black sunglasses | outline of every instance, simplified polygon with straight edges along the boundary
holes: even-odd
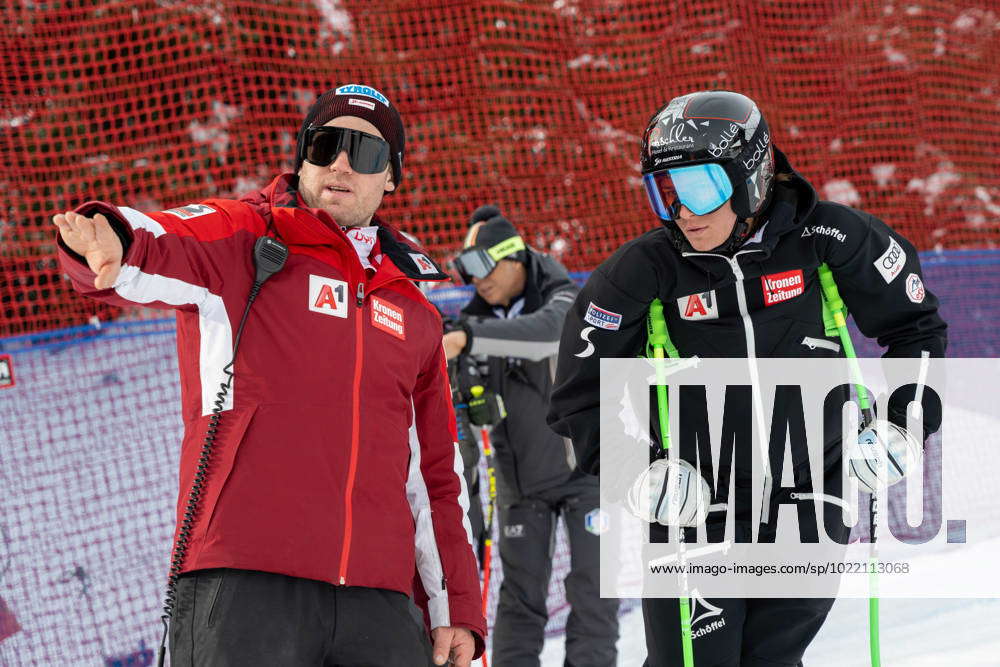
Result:
[[[377,136],[357,130],[330,126],[311,126],[305,131],[303,159],[317,166],[325,167],[334,162],[342,151],[346,150],[351,168],[358,173],[373,174],[383,172],[390,161],[390,148],[388,142]]]

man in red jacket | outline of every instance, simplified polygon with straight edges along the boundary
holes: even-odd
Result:
[[[153,214],[93,201],[55,217],[62,263],[78,292],[114,304],[140,304],[176,310],[184,434],[172,579],[170,641],[172,665],[417,665],[431,662],[431,646],[408,596],[419,599],[433,640],[433,663],[467,665],[484,650],[485,626],[466,510],[469,500],[463,481],[437,313],[412,281],[447,279],[431,261],[375,214],[385,194],[399,188],[405,135],[399,114],[382,92],[354,83],[325,92],[311,107],[299,132],[295,172],[279,175],[267,188],[237,200],[214,199]],[[271,277],[255,275],[256,243],[265,236],[288,247],[288,261]],[[248,306],[251,289],[260,295]]]

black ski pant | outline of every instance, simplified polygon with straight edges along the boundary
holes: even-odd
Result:
[[[566,625],[565,666],[570,667],[613,667],[617,665],[618,613],[619,600],[600,598],[598,514],[599,490],[597,477],[577,475],[559,486],[528,496],[520,496],[503,478],[498,478],[498,496],[500,527],[499,549],[503,572],[493,636],[491,665],[497,667],[537,667],[545,639],[544,630],[548,617],[546,602],[551,574],[557,519],[562,516],[567,527],[571,560],[570,571],[565,580],[566,596],[571,608]],[[588,531],[588,513],[591,527]]]
[[[237,569],[211,569],[189,573],[179,577],[176,604],[170,626],[171,667],[243,667],[262,664],[271,667],[409,667],[416,665],[433,665],[430,641],[416,607],[406,594],[383,589],[333,586],[329,583],[277,574]]]
[[[694,663],[696,667],[801,667],[804,653],[824,622],[834,602],[833,598],[716,598],[708,600],[694,595],[691,600],[691,610]],[[644,667],[673,667],[683,665],[679,602],[676,598],[646,598],[642,603],[648,657]],[[815,542],[821,525],[829,525],[839,543],[847,545],[850,530],[840,522],[841,510],[837,504],[823,503],[823,512],[816,526],[799,526],[802,542]],[[825,472],[824,491],[841,498],[840,457],[836,457]],[[794,488],[780,488],[772,496],[771,516],[776,520],[779,513],[778,502],[789,502]],[[752,533],[747,515],[737,514],[736,530],[748,541]],[[709,521],[708,531],[720,538],[724,527]],[[651,535],[666,536],[666,527],[653,525]],[[749,494],[749,488],[737,483],[736,494]],[[739,506],[751,507],[748,495]]]
[[[694,664],[698,667],[801,667],[804,652],[821,627],[834,601],[828,598],[786,599],[705,599],[694,597],[691,609]],[[644,667],[679,667],[683,665],[679,603],[677,599],[663,598],[649,598],[642,601],[642,607],[648,656]]]

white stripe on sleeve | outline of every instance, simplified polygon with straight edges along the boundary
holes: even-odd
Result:
[[[124,216],[129,225],[134,229],[143,229],[149,232],[155,237],[159,237],[166,233],[161,224],[154,219],[137,210],[126,207],[119,207],[118,209]]]
[[[435,537],[429,496],[421,468],[421,450],[416,428],[415,411],[409,433],[410,463],[406,488],[407,497],[415,524],[415,550],[417,570],[428,598],[428,610],[432,628],[450,626],[450,610],[447,590],[442,584],[444,577],[443,566]],[[472,529],[468,518],[469,498],[463,474],[463,463],[457,443],[454,443],[454,459],[453,468],[459,480],[460,486],[458,500],[468,543],[472,546]]]
[[[207,288],[164,276],[142,272],[137,266],[124,264],[113,288],[122,298],[137,303],[147,303],[158,301],[172,305],[197,305],[199,314],[199,357],[198,364],[201,386],[202,415],[211,414],[215,395],[227,378],[223,370],[232,357],[232,327],[222,298],[210,292]],[[235,386],[235,379],[223,405],[224,410],[232,409]]]

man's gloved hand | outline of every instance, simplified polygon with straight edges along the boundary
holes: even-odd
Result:
[[[467,407],[456,407],[455,411],[456,419],[456,427],[458,439],[466,467],[473,465],[478,461],[478,457],[479,447],[469,420]],[[475,461],[469,460],[469,456],[466,455],[466,449],[475,453]]]
[[[442,340],[445,351],[446,358],[450,361],[455,359],[461,355],[468,347],[471,336],[471,330],[466,322],[462,319],[458,319],[450,317],[442,317],[443,331],[443,338]]]
[[[487,389],[481,385],[474,385],[469,390],[469,396],[467,400],[469,421],[473,424],[479,426],[491,426],[496,424],[507,416],[501,395]]]
[[[506,410],[501,396],[490,388],[484,372],[486,366],[467,355],[461,355],[449,362],[450,378],[457,403],[464,403],[469,422],[476,426],[493,426],[506,417]]]
[[[852,443],[848,455],[849,474],[857,479],[863,492],[872,493],[877,489],[889,487],[903,479],[909,471],[920,469],[922,464],[923,446],[913,434],[891,422],[884,420],[876,420],[858,435],[856,442]]]
[[[683,460],[658,459],[631,484],[626,499],[626,508],[635,516],[645,521],[670,526],[696,526],[704,522],[708,514],[711,501],[711,491],[706,481],[691,464]]]

